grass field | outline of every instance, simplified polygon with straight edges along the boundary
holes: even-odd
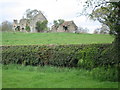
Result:
[[[12,33],[8,32],[10,33],[6,32],[3,32],[2,35],[2,42],[0,42],[1,45],[26,45],[41,44],[46,44],[44,45],[49,44],[85,44],[100,43],[110,43],[115,39],[111,36],[109,35],[105,35],[89,34],[83,34],[67,33],[28,33],[16,32],[18,33],[10,32]]]
[[[116,82],[112,82],[106,81],[102,82],[98,80],[95,80],[91,77],[89,72],[85,70],[72,68],[71,69],[67,68],[60,68],[48,66],[42,67],[25,66],[15,65],[6,65],[8,66],[3,66],[3,70],[2,87],[5,88],[118,88],[118,83]]]
[[[42,67],[38,66],[38,67],[29,66],[13,65],[4,65],[2,68],[2,87],[5,88],[118,88],[118,82],[102,81],[101,81],[94,79],[88,71],[82,69],[70,68],[72,69],[66,68],[64,66],[64,68],[48,66]],[[36,45],[59,44],[89,44],[108,43],[112,43],[112,42],[114,39],[115,38],[109,35],[105,35],[89,34],[83,34],[65,33],[34,33],[10,32],[3,32],[2,35],[2,42],[0,39],[0,45]],[[1,38],[1,33],[0,36]],[[1,71],[1,67],[0,69]]]

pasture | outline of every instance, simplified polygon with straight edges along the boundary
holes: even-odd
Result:
[[[67,33],[31,33],[15,32],[3,32],[2,35],[2,42],[0,42],[1,45],[40,45],[55,44],[61,45],[62,44],[93,44],[108,43],[112,43],[112,42],[114,39],[114,37],[109,35],[93,34],[83,34]]]
[[[2,88],[118,88],[118,83],[116,80],[115,82],[107,80],[101,81],[100,79],[96,78],[94,78],[91,71],[79,68],[58,67],[52,66],[30,66],[20,65],[12,64],[14,65],[9,64],[7,65],[3,65],[1,69],[0,67],[0,71],[2,68]],[[33,33],[13,32],[2,32],[0,35],[2,38],[1,42],[0,40],[0,45],[44,45],[54,44],[57,45],[84,44],[99,44],[112,43],[114,39],[114,37],[109,35],[95,34],[86,34],[66,33]],[[9,54],[5,57],[3,58],[10,57],[10,54],[9,51],[3,54]],[[18,54],[19,57],[20,53],[18,51],[17,55],[15,52],[16,57]],[[95,74],[99,74],[99,72],[95,71],[94,70]],[[111,71],[109,70],[108,74],[111,73],[110,75],[112,75]],[[66,52],[62,52],[64,56]],[[103,73],[106,71],[103,71],[101,75],[103,76]],[[15,58],[15,60],[16,62],[16,59],[20,59],[19,58]],[[27,56],[25,60],[26,61],[28,56]],[[86,52],[90,52],[88,51],[83,51]],[[9,61],[9,58],[5,59],[7,60],[8,59]],[[34,59],[30,59],[31,61]],[[22,57],[23,58],[26,56]],[[12,59],[13,61],[13,56]],[[24,62],[24,59],[22,59],[23,60]]]
[[[3,66],[3,74],[2,87],[5,88],[118,88],[118,82],[102,81],[97,80],[93,78],[92,77],[89,72],[90,71],[82,70],[83,69],[69,68],[58,67],[46,66],[42,67],[40,66],[36,67],[30,66],[12,65],[5,65],[7,66]]]

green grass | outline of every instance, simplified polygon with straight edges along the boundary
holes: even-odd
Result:
[[[84,70],[72,68],[73,69],[65,68],[60,68],[47,66],[43,67],[38,66],[38,67],[27,66],[13,65],[7,65],[2,67],[2,87],[5,88],[118,88],[118,84],[117,82],[113,82],[107,81],[102,82],[98,80],[93,79],[89,72]],[[102,43],[112,43],[112,42],[114,39],[115,38],[109,35],[105,35],[89,34],[83,34],[65,33],[28,33],[16,32],[18,33],[12,32],[5,32],[3,33],[2,34],[2,43],[0,40],[0,45],[36,45],[58,44],[90,44],[95,43],[93,44]],[[1,38],[1,33],[0,36]],[[0,69],[1,71],[1,67]]]
[[[49,44],[90,44],[95,43],[93,44],[102,43],[113,43],[111,42],[115,39],[111,36],[109,35],[105,35],[89,34],[83,34],[67,33],[29,33],[15,32],[17,33],[13,32],[3,32],[2,35],[2,42],[0,42],[0,45],[27,45],[46,44],[44,45]]]
[[[38,66],[38,67],[29,66],[11,65],[6,65],[5,67],[4,65],[2,71],[3,69],[2,87],[5,88],[118,88],[118,83],[116,82],[112,82],[106,81],[102,82],[98,80],[94,80],[90,75],[88,71],[80,69],[70,68],[72,69],[67,68],[47,66],[43,67]]]

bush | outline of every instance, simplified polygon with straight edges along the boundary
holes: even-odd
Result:
[[[91,69],[95,67],[99,66],[99,64],[101,65],[99,60],[97,60],[97,57],[101,55],[102,51],[103,51],[111,45],[109,44],[92,44],[90,45],[45,45],[37,45],[19,46],[2,46],[2,63],[5,64],[16,64],[33,65],[51,65],[60,66],[71,67],[75,67],[77,66],[82,67],[87,69]]]
[[[107,64],[106,63],[108,63],[108,61],[105,61],[104,60],[104,58],[101,58],[103,52],[111,46],[112,45],[104,44],[97,44],[95,45],[88,45],[85,47],[83,47],[83,49],[79,51],[79,55],[81,55],[81,56],[78,62],[78,66],[82,68],[88,69],[92,69],[97,67],[100,66],[104,66],[102,65],[106,66]],[[102,62],[99,60],[100,58],[103,59]],[[105,62],[106,62],[105,65],[104,63]]]
[[[36,22],[36,27],[35,27],[38,32],[41,32],[48,29],[47,28],[48,21],[44,20],[46,21],[41,22],[41,21]]]
[[[28,32],[30,32],[30,26],[26,25],[25,30]]]
[[[82,50],[80,52],[82,56],[78,63],[79,66],[83,68],[90,69],[95,67],[95,64],[96,60],[95,62],[94,58],[97,54],[98,53],[98,49],[95,47],[90,46],[90,47],[85,48]]]

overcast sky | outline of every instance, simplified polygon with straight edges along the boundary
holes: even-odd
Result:
[[[79,26],[80,26],[84,28],[88,28],[90,32],[91,32],[95,31],[93,30],[100,27],[102,25],[98,22],[90,21],[89,19],[84,16],[79,16],[79,15],[83,8],[81,3],[78,2],[78,0],[56,0],[58,1],[54,0],[0,0],[0,24],[3,21],[7,20],[9,21],[13,21],[13,19],[17,19],[20,20],[25,12],[27,8],[28,9],[34,9],[41,10],[44,14],[49,22],[50,23],[51,23],[54,21],[52,20],[63,19],[67,21],[73,20],[79,28]]]

